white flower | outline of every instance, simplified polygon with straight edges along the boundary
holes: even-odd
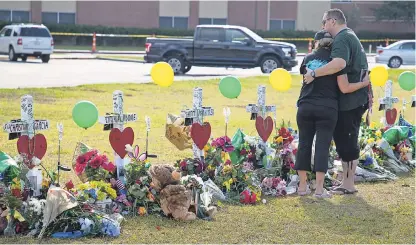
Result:
[[[134,150],[130,144],[126,144],[125,147],[125,151],[133,153]]]
[[[41,162],[41,160],[36,157],[33,157],[32,160],[32,164],[36,165],[34,166],[39,166]]]
[[[20,154],[16,156],[15,156],[14,160],[19,163],[22,162],[23,162],[23,158]]]

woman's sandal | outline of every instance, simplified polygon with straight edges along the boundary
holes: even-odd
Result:
[[[331,198],[332,196],[333,195],[324,189],[323,193],[321,194],[316,194],[316,192],[313,196],[316,198]]]
[[[305,191],[300,191],[298,190],[297,192],[298,196],[305,196],[311,194],[311,190],[310,190],[309,186],[307,186]]]
[[[343,195],[349,195],[354,194],[358,192],[358,190],[352,191],[349,190],[345,188],[341,187],[337,187],[335,188],[334,188],[330,191],[334,194]]]

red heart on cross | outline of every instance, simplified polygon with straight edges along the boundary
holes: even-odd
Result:
[[[273,121],[271,117],[269,116],[264,119],[260,116],[257,116],[256,121],[256,128],[259,135],[265,143],[267,141],[271,134],[273,130]]]
[[[392,125],[395,123],[397,116],[397,111],[394,107],[393,109],[387,109],[386,112],[386,120],[387,124]]]
[[[113,149],[122,159],[126,156],[127,152],[125,149],[125,145],[129,144],[133,146],[134,138],[134,132],[131,127],[126,127],[122,132],[117,128],[113,128],[110,133],[109,136],[109,140],[111,145]]]
[[[196,145],[201,150],[204,148],[208,141],[211,135],[211,127],[209,123],[207,122],[202,125],[201,125],[198,123],[193,123],[191,129],[191,137]]]
[[[47,149],[47,142],[45,136],[42,134],[36,134],[35,136],[30,139],[29,140],[29,136],[25,135],[20,136],[17,142],[17,145],[18,153],[26,155],[27,159],[28,160],[23,162],[31,169],[36,166],[30,162],[34,156],[40,160],[43,158],[46,153]]]

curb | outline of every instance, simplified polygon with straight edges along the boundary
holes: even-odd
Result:
[[[144,61],[136,60],[120,59],[107,58],[99,57],[94,58],[98,60],[114,61],[123,62],[138,63],[145,63]]]
[[[133,55],[137,54],[139,55],[143,55],[147,52],[143,51],[104,51],[100,51],[92,52],[89,50],[70,50],[56,49],[55,48],[54,53],[61,53],[65,54],[70,53],[74,53],[93,54],[128,54]]]

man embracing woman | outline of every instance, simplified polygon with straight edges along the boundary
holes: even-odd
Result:
[[[323,185],[328,166],[329,149],[332,139],[334,139],[338,154],[342,160],[343,168],[343,183],[330,192],[338,194],[351,194],[356,192],[354,185],[354,176],[359,157],[358,136],[361,119],[364,113],[369,107],[369,90],[368,65],[365,52],[359,40],[353,31],[346,26],[346,18],[340,9],[331,9],[325,13],[322,23],[323,30],[315,34],[315,51],[304,58],[301,67],[301,73],[305,77],[298,101],[297,123],[299,130],[299,142],[295,168],[298,172],[300,180],[298,194],[302,196],[312,193],[307,185],[307,172],[312,171],[316,173],[316,187],[314,196],[318,198],[331,198],[331,193],[324,189]],[[314,169],[311,169],[312,143],[316,135],[314,163]]]

